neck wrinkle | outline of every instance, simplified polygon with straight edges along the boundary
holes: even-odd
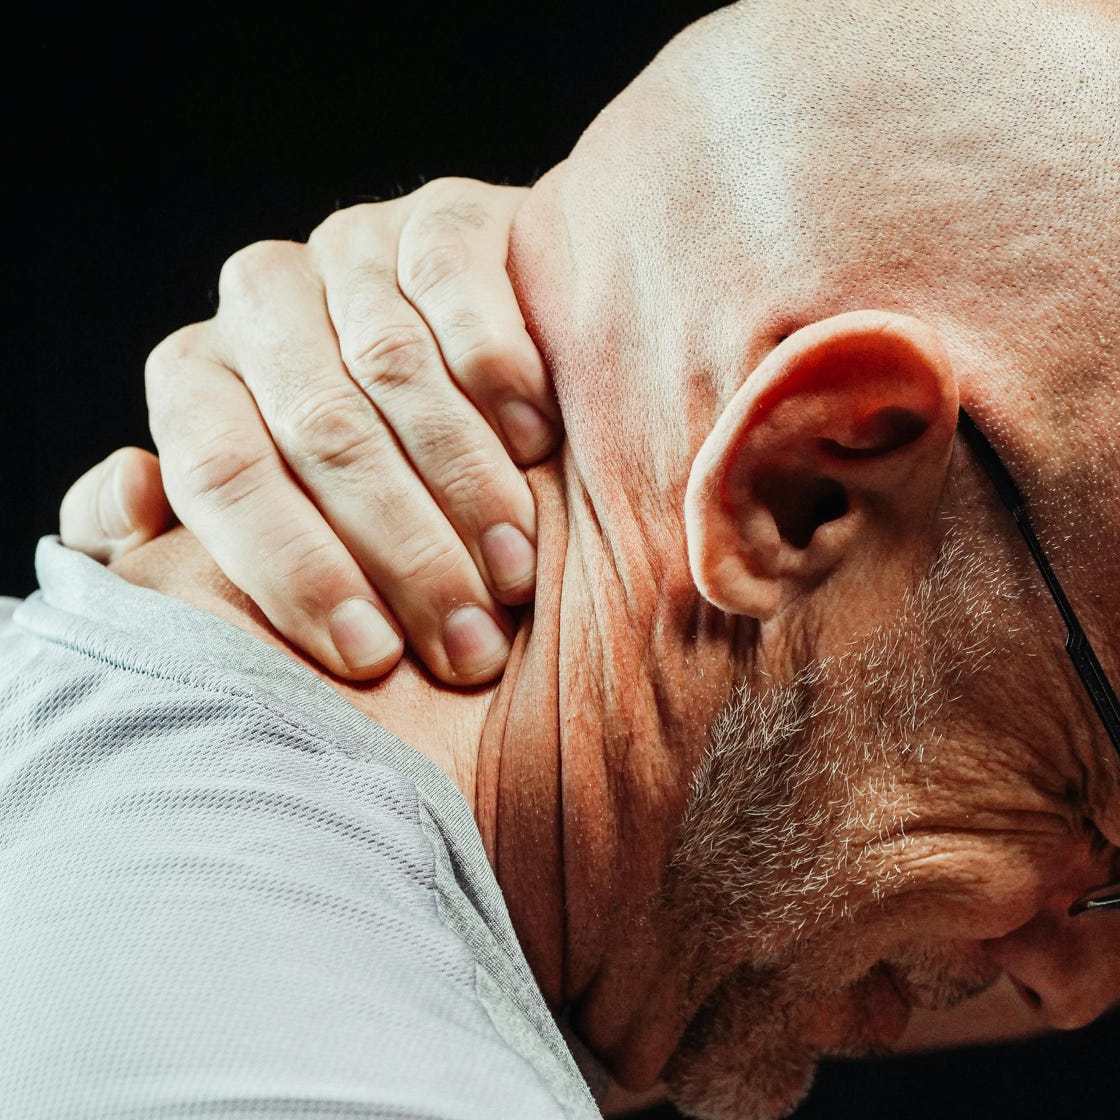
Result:
[[[694,768],[707,742],[710,724],[743,668],[741,622],[698,604],[683,545],[673,563],[655,568],[641,562],[655,517],[637,515],[628,500],[589,487],[573,455],[566,451],[529,473],[538,512],[539,564],[534,612],[525,618],[481,735],[475,815],[523,951],[554,1014],[569,1008],[575,1030],[593,1051],[632,1068],[634,1077],[652,1077],[648,1063],[628,1052],[635,1037],[663,1064],[685,1024],[681,1014],[692,969],[677,930],[651,925]],[[683,527],[659,521],[663,532],[683,541]],[[625,567],[610,548],[624,542]]]
[[[537,506],[538,528],[537,596],[514,641],[507,667],[486,719],[481,735],[476,790],[476,819],[518,937],[547,1002],[558,1013],[563,1003],[566,942],[561,771],[560,689],[559,668],[562,589],[568,543],[568,517],[556,458],[529,471],[528,480]]]

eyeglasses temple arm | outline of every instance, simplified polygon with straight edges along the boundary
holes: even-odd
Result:
[[[1067,628],[1066,651],[1084,683],[1096,710],[1116,750],[1120,755],[1120,704],[1081,625],[1067,599],[1039,543],[1024,509],[1021,496],[1013,480],[989,442],[962,408],[958,418],[959,429],[980,461],[1004,504],[1012,514]]]

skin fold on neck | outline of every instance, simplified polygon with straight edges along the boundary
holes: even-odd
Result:
[[[249,599],[228,581],[189,531],[178,527],[112,565],[121,578],[197,605],[277,648],[313,672],[358,709],[430,759],[454,780],[473,811],[524,951],[552,1008],[584,1004],[604,1025],[604,1035],[625,1034],[640,1005],[666,979],[649,961],[671,959],[672,952],[638,935],[651,898],[660,885],[696,756],[706,740],[705,719],[695,705],[666,700],[704,693],[714,705],[726,697],[731,669],[727,620],[667,585],[632,579],[620,586],[605,537],[626,533],[625,525],[607,533],[567,451],[529,473],[538,512],[539,552],[536,603],[522,618],[504,677],[492,687],[465,692],[441,686],[408,655],[387,679],[362,685],[336,679],[287,643]],[[673,1006],[679,996],[672,982],[657,1001]],[[693,636],[682,652],[678,636],[687,627]],[[693,681],[691,692],[681,684],[687,674]]]
[[[522,616],[505,675],[498,683],[481,689],[457,690],[438,683],[408,653],[388,678],[364,684],[338,680],[283,639],[258,608],[222,574],[190,531],[179,526],[111,565],[127,581],[197,605],[285,653],[324,681],[353,706],[388,729],[445,771],[455,782],[473,812],[519,936],[548,1001],[557,1009],[564,1002],[564,959],[569,921],[565,904],[563,795],[560,744],[577,724],[594,734],[601,726],[591,697],[560,696],[561,600],[569,592],[573,601],[588,599],[579,589],[580,573],[568,570],[568,511],[561,471],[555,461],[535,468],[529,477],[538,508],[540,555],[535,605]],[[584,642],[572,636],[564,647],[580,651],[580,677],[586,687],[599,676]],[[574,610],[565,620],[579,630]]]

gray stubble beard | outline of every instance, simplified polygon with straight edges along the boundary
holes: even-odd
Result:
[[[877,842],[897,841],[911,813],[909,794],[925,760],[937,751],[952,712],[952,695],[963,671],[977,672],[1001,644],[992,606],[1019,595],[1015,576],[985,557],[974,534],[951,525],[927,574],[906,598],[895,621],[861,638],[857,648],[806,665],[792,681],[758,695],[741,686],[718,716],[694,782],[661,901],[662,913],[680,929],[698,958],[723,977],[690,1023],[665,1072],[671,1098],[686,1114],[707,1120],[767,1120],[788,1114],[809,1089],[821,1050],[800,1040],[809,1018],[826,999],[860,985],[869,967],[856,924],[906,887],[894,861],[870,859]],[[986,987],[995,976],[964,952],[956,965],[940,959],[936,948],[915,944],[896,947],[898,966],[910,968],[941,1005]],[[695,979],[699,989],[707,982],[702,969]],[[857,1022],[852,1050],[861,1048]]]

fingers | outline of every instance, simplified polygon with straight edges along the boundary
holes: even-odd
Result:
[[[67,491],[60,508],[60,536],[63,544],[103,563],[111,563],[164,531],[173,522],[173,515],[165,495],[157,457],[138,447],[120,449],[82,475]]]
[[[401,292],[421,314],[439,346],[444,362],[465,394],[500,434],[517,462],[533,463],[552,451],[559,440],[560,418],[541,356],[529,336],[506,271],[510,228],[516,210],[528,192],[523,188],[497,187],[462,179],[439,179],[416,191],[408,200],[410,207],[400,233],[396,274]]]
[[[404,644],[388,620],[388,609],[317,509],[297,485],[264,428],[252,399],[238,379],[212,357],[207,324],[200,324],[172,334],[149,357],[146,372],[150,400],[163,402],[151,410],[152,434],[160,451],[168,498],[229,579],[254,600],[275,628],[329,670],[346,679],[366,679],[386,673],[400,658]]]
[[[153,427],[172,501],[229,577],[253,598],[280,632],[337,673],[338,633],[323,634],[338,604],[355,597],[374,603],[384,615],[407,619],[408,639],[435,675],[452,684],[478,684],[499,673],[509,649],[503,619],[466,549],[380,417],[343,368],[317,284],[301,266],[303,248],[279,243],[253,247],[253,258],[223,272],[222,295],[228,310],[223,330],[204,324],[183,338],[179,351],[158,350],[148,365]],[[198,361],[199,339],[234,338],[235,353],[221,361]],[[387,663],[361,665],[340,649],[352,679],[383,672]],[[292,539],[274,540],[270,526],[283,525]],[[244,385],[225,367],[239,369]],[[373,589],[384,588],[386,604]],[[203,462],[209,454],[220,466]]]
[[[525,601],[532,593],[535,563],[535,510],[528,487],[489,423],[483,418],[447,373],[439,347],[418,311],[402,298],[394,272],[375,262],[394,258],[396,231],[375,223],[350,223],[342,236],[319,236],[315,252],[341,359],[350,378],[392,430],[418,474],[497,598],[511,604]],[[401,597],[410,598],[413,591],[402,587]]]
[[[525,192],[461,180],[439,180],[403,199],[339,211],[320,226],[306,243],[260,243],[233,256],[221,273],[219,313],[209,322],[179,332],[153,352],[148,368],[149,407],[169,500],[232,581],[254,600],[281,634],[333,671],[355,679],[376,675],[396,661],[401,631],[435,677],[452,684],[480,684],[499,674],[509,650],[510,621],[501,607],[529,600],[535,579],[535,510],[525,479],[513,461],[533,462],[557,446],[560,420],[543,365],[525,329],[505,267],[510,222]],[[395,625],[380,636],[397,644],[380,660],[371,660],[372,611]]]

